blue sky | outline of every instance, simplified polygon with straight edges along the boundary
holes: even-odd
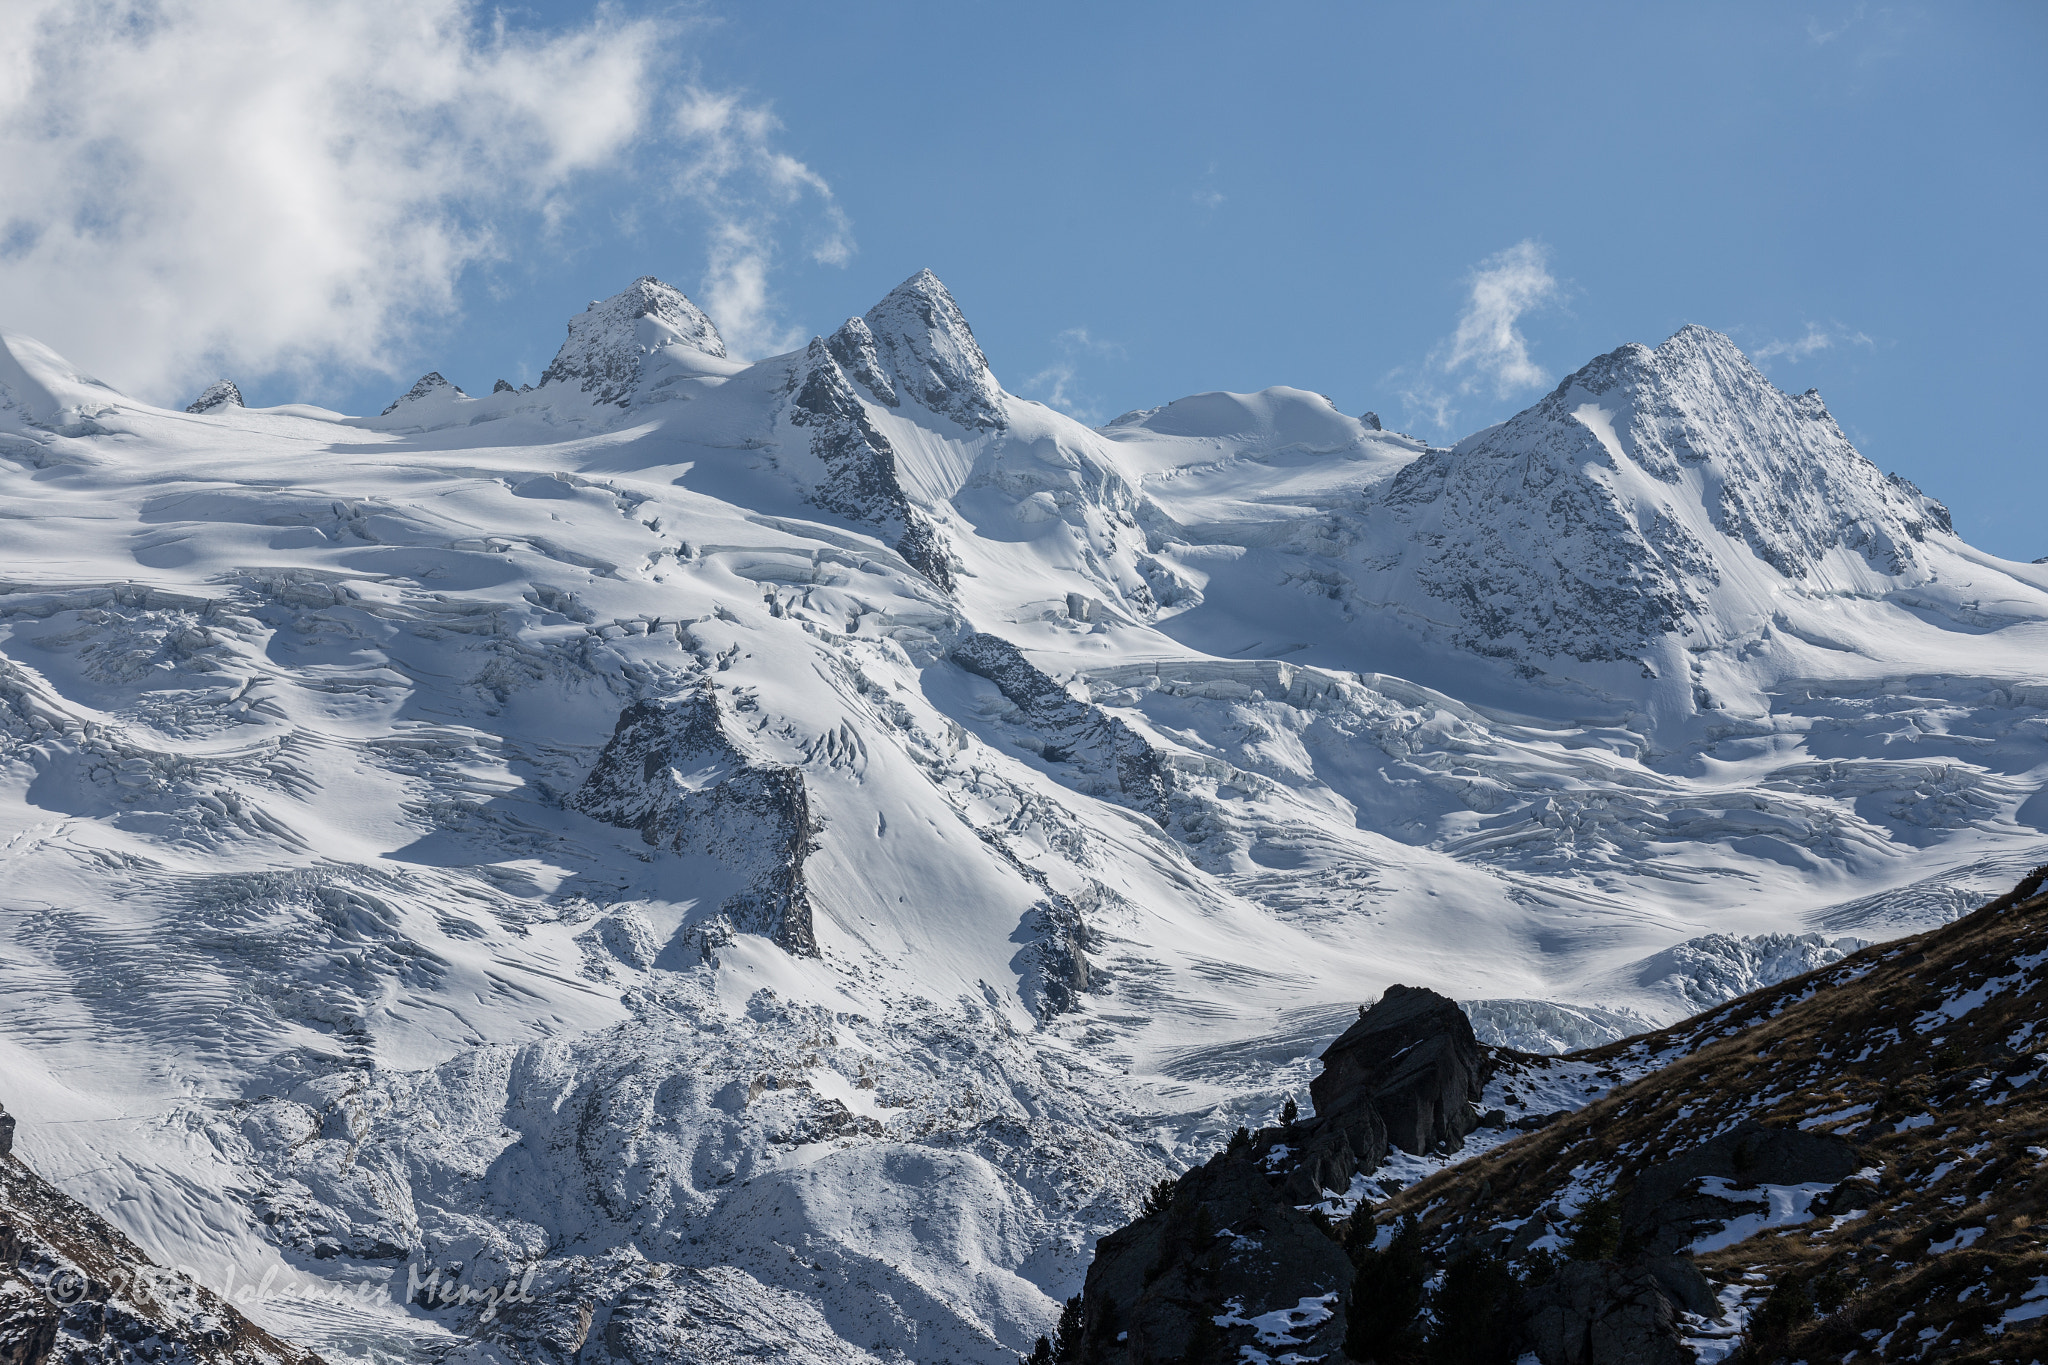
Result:
[[[572,312],[647,272],[679,285],[759,350],[830,328],[924,265],[952,286],[1006,387],[1097,420],[1203,389],[1295,384],[1438,440],[1500,420],[1595,354],[1697,321],[1731,333],[1785,389],[1817,387],[1864,452],[1951,503],[1968,538],[2009,557],[2048,555],[2048,471],[2039,424],[2048,8],[2037,4],[1232,5],[956,4],[531,5],[494,12],[434,0],[469,33],[441,32],[435,53],[551,52],[517,69],[537,85],[607,79],[586,56],[607,44],[638,82],[598,133],[574,124],[602,100],[529,94],[507,115],[502,81],[384,123],[397,185],[452,132],[441,178],[357,231],[393,294],[329,339],[316,300],[260,329],[252,301],[163,334],[176,366],[48,314],[72,358],[141,390],[191,382],[210,365],[237,373],[254,403],[308,397],[373,411],[428,367],[469,388],[538,377]],[[423,220],[437,228],[409,259],[395,242]],[[105,285],[67,281],[74,300]]]

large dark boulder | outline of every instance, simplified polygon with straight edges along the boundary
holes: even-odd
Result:
[[[1328,1295],[1339,1295],[1332,1318],[1304,1332],[1290,1350],[1311,1357],[1334,1352],[1342,1342],[1342,1297],[1348,1294],[1353,1272],[1349,1257],[1323,1224],[1300,1211],[1247,1147],[1239,1146],[1180,1178],[1166,1206],[1101,1239],[1086,1278],[1084,1294],[1087,1360],[1105,1365],[1176,1360],[1187,1354],[1199,1318],[1215,1318],[1234,1302],[1246,1318]],[[1253,1343],[1248,1327],[1223,1329],[1225,1356],[1235,1360],[1239,1346]]]
[[[1725,1199],[1700,1188],[1703,1178],[1719,1177],[1735,1188],[1759,1185],[1837,1184],[1865,1165],[1856,1147],[1840,1137],[1791,1129],[1766,1127],[1752,1120],[1663,1162],[1645,1168],[1621,1202],[1623,1237],[1631,1245],[1649,1254],[1675,1253],[1745,1213],[1756,1212],[1755,1201]]]
[[[1529,1294],[1528,1340],[1542,1365],[1693,1365],[1693,1353],[1679,1341],[1678,1314],[1682,1306],[1649,1265],[1606,1262],[1567,1262],[1547,1283]]]
[[[1369,1108],[1378,1113],[1390,1145],[1416,1155],[1462,1146],[1464,1137],[1478,1125],[1474,1106],[1481,1095],[1491,1065],[1464,1012],[1451,999],[1426,989],[1394,985],[1321,1055],[1324,1069],[1309,1085],[1317,1116],[1344,1120]]]

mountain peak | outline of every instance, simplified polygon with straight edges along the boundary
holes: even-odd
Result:
[[[408,392],[392,402],[379,416],[389,416],[403,405],[444,393],[457,397],[469,397],[466,393],[437,372],[429,372],[418,380]]]
[[[995,429],[1004,425],[1000,390],[968,323],[949,291],[933,272],[924,268],[892,290],[862,318],[871,350],[860,356],[860,338],[844,326],[833,338],[834,355],[845,349],[855,358],[839,355],[840,362],[881,401],[893,407],[904,395],[970,429]],[[885,388],[877,385],[869,373],[886,374],[893,382]]]
[[[194,414],[209,414],[230,407],[239,408],[245,406],[243,398],[235,384],[229,380],[221,379],[207,387],[194,402],[185,408],[186,412]]]
[[[540,388],[556,383],[573,383],[599,403],[625,405],[639,382],[644,357],[668,345],[678,345],[724,360],[728,354],[714,323],[680,291],[652,276],[642,276],[612,298],[592,302],[583,314],[569,320],[568,337],[541,379]]]

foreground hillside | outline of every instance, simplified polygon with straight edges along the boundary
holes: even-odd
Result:
[[[1544,1365],[1679,1365],[1692,1360],[2036,1360],[2048,1347],[2048,1190],[2040,1176],[2048,1151],[2048,867],[1946,928],[1865,950],[1822,970],[1627,1042],[1551,1059],[1481,1049],[1412,992],[1393,992],[1327,1053],[1315,1117],[1241,1137],[1203,1167],[1155,1192],[1145,1219],[1103,1241],[1061,1358],[1110,1362],[1347,1352],[1355,1360],[1509,1361],[1526,1350]],[[1566,1094],[1591,1080],[1589,1101],[1515,1136],[1511,1115],[1472,1104]],[[1368,1181],[1392,1143],[1446,1167],[1392,1193]],[[1340,1219],[1339,1195],[1369,1196]]]
[[[1782,393],[1725,338],[1700,327],[1600,356],[1514,420],[1440,449],[1293,389],[1195,395],[1093,429],[1005,392],[950,292],[927,271],[792,353],[741,361],[682,293],[646,278],[579,313],[537,387],[425,375],[376,415],[244,406],[230,383],[177,412],[129,399],[26,337],[0,349],[0,1071],[35,1168],[164,1260],[202,1275],[382,1290],[252,1305],[264,1326],[344,1359],[1008,1361],[1081,1285],[1094,1241],[1238,1127],[1267,1124],[1365,999],[1400,981],[1467,1004],[1489,1041],[1539,1051],[1613,1040],[1952,917],[2048,852],[2048,567],[2002,562],[1958,538],[1938,503],[1858,454],[1818,396]],[[388,1292],[428,1268],[484,1285],[531,1275],[548,1308],[493,1319]]]
[[[173,1269],[153,1262],[128,1236],[54,1188],[11,1152],[16,1118],[0,1110],[0,1359],[11,1365],[124,1365],[144,1361],[175,1365],[323,1365],[317,1356],[272,1337],[220,1296]]]

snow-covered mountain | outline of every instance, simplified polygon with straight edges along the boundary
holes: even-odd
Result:
[[[1781,395],[1723,338],[1699,328],[1599,359],[1512,421],[1438,450],[1295,389],[1194,396],[1093,429],[1003,391],[953,298],[925,271],[825,338],[752,365],[729,358],[709,318],[651,277],[580,315],[539,387],[471,395],[434,373],[375,418],[206,397],[185,413],[129,400],[25,337],[0,346],[0,847],[0,1054],[24,1153],[163,1261],[258,1282],[267,1266],[401,1291],[384,1299],[251,1297],[250,1316],[335,1358],[663,1360],[775,1353],[792,1360],[999,1360],[1030,1345],[1147,1184],[1304,1090],[1312,1057],[1393,980],[1452,993],[1496,1040],[1576,1046],[1781,978],[1945,916],[2042,859],[2048,819],[2048,568],[1998,561],[1955,538],[1939,503],[1868,465],[1813,396]],[[399,1304],[409,1269],[489,1284],[534,1267],[537,1303],[506,1313]]]

